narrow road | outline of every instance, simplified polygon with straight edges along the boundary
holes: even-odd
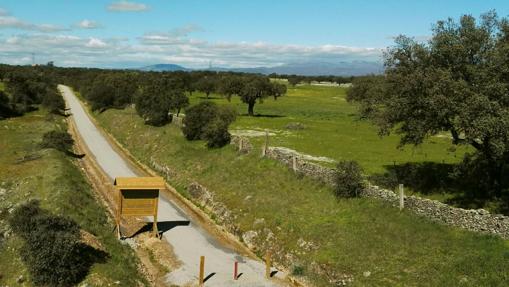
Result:
[[[205,286],[280,286],[271,280],[264,279],[265,267],[262,262],[242,257],[234,251],[224,246],[197,224],[192,222],[182,209],[164,198],[159,199],[158,216],[159,222],[168,221],[191,221],[189,225],[176,226],[162,234],[172,247],[177,258],[182,264],[179,268],[166,275],[167,283],[181,286],[191,284],[196,285],[199,271],[199,256],[205,256],[205,276],[209,279],[205,282]],[[136,172],[129,165],[111,146],[91,120],[78,99],[68,86],[59,85],[59,89],[72,113],[72,119],[75,123],[80,136],[92,154],[86,156],[91,156],[112,180],[116,177],[124,177],[137,176]],[[235,260],[239,262],[239,273],[243,273],[238,280],[233,280],[233,268]],[[277,277],[283,276],[278,272]]]

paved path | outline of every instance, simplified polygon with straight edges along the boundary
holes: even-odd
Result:
[[[173,271],[166,276],[167,282],[171,284],[182,285],[196,283],[199,269],[199,256],[205,256],[205,277],[212,275],[206,282],[204,286],[277,286],[274,282],[264,279],[265,267],[261,262],[239,256],[236,252],[224,247],[198,225],[192,222],[188,225],[177,226],[167,231],[163,235],[172,246],[177,259],[182,263],[181,267]],[[137,176],[125,161],[112,147],[93,123],[77,98],[69,87],[59,85],[59,89],[63,95],[67,105],[70,109],[79,134],[91,152],[96,161],[110,178]],[[168,200],[162,197],[159,201],[158,214],[159,221],[190,221],[184,211]],[[239,261],[239,272],[243,274],[237,281],[232,280],[234,261]],[[283,276],[279,272],[278,277]]]

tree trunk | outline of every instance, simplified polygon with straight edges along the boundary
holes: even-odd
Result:
[[[206,99],[209,99],[209,94],[211,93],[207,92],[206,95]]]
[[[254,116],[254,108],[255,102],[249,102],[248,105],[248,115],[250,116]]]
[[[181,110],[181,108],[179,108],[178,107],[176,116],[178,117]]]

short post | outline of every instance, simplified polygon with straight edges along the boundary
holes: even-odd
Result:
[[[404,188],[403,184],[399,184],[399,209],[402,210],[404,209]]]
[[[237,280],[238,278],[238,261],[235,261],[234,264],[234,280]]]
[[[271,271],[271,256],[270,251],[267,251],[265,259],[266,263],[266,274],[265,274],[267,279],[271,278],[270,277]]]
[[[298,171],[297,166],[297,158],[298,157],[294,156],[292,158],[292,167],[294,172],[297,172]]]
[[[205,258],[204,256],[200,256],[200,262],[199,279],[199,286],[203,286],[204,282],[204,268]]]
[[[264,146],[262,150],[262,155],[265,156],[266,156],[268,148],[269,137],[269,133],[267,129],[265,131],[265,141]]]
[[[239,137],[239,152],[242,152],[243,146],[243,141],[242,137]]]

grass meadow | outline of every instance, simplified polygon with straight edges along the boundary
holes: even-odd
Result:
[[[509,282],[509,242],[495,237],[478,234],[440,225],[372,199],[336,199],[329,188],[311,179],[297,177],[285,167],[273,160],[261,158],[259,144],[251,154],[239,155],[232,145],[217,149],[207,149],[202,141],[189,142],[185,140],[179,128],[174,125],[159,127],[147,126],[131,107],[123,110],[111,109],[95,115],[99,123],[139,159],[148,164],[151,158],[169,167],[173,174],[169,182],[187,197],[186,187],[193,181],[199,182],[214,192],[215,198],[226,204],[236,217],[241,231],[270,229],[274,234],[278,247],[295,255],[295,263],[307,278],[318,286],[330,286],[327,274],[320,275],[310,270],[312,265],[319,264],[339,274],[355,277],[352,286],[507,286]],[[303,86],[289,91],[289,95],[274,102],[270,99],[254,108],[256,112],[267,115],[281,115],[281,117],[239,117],[233,128],[283,130],[287,122],[301,122],[308,127],[300,132],[271,138],[272,145],[282,145],[315,155],[323,155],[338,159],[345,157],[359,160],[369,172],[380,171],[395,158],[401,161],[422,160],[428,159],[454,161],[455,156],[444,151],[447,141],[437,138],[436,143],[426,143],[419,152],[408,150],[401,152],[396,149],[397,137],[379,139],[371,126],[355,121],[354,108],[344,103],[344,89],[327,89],[325,99],[315,104],[314,97],[321,95],[321,88]],[[298,246],[299,238],[311,243],[319,248],[307,252]],[[361,145],[361,135],[365,135],[371,142],[365,146]],[[256,219],[265,219],[263,224],[254,225]],[[243,112],[246,106],[232,102]],[[216,101],[226,104],[226,100],[216,98]],[[200,100],[197,94],[193,102]]]
[[[255,130],[262,131],[266,129],[275,135],[270,137],[270,145],[275,146],[282,146],[315,156],[326,156],[337,161],[345,159],[358,161],[368,174],[380,173],[386,171],[384,167],[409,162],[432,162],[455,163],[461,160],[467,148],[453,149],[450,139],[446,137],[432,137],[421,146],[406,146],[398,149],[399,135],[392,135],[381,138],[377,133],[377,129],[367,121],[359,120],[356,107],[346,101],[346,88],[336,87],[304,85],[294,87],[289,86],[287,94],[277,99],[269,98],[255,105],[255,113],[259,115],[255,117],[247,117],[247,105],[241,102],[239,97],[233,97],[231,103],[219,95],[211,95],[212,101],[219,104],[235,106],[240,115],[232,126],[232,130]],[[191,104],[204,100],[204,95],[200,93],[193,93]],[[302,123],[304,128],[300,130],[292,130],[285,128],[292,123]],[[262,143],[264,137],[257,137],[254,142]]]

